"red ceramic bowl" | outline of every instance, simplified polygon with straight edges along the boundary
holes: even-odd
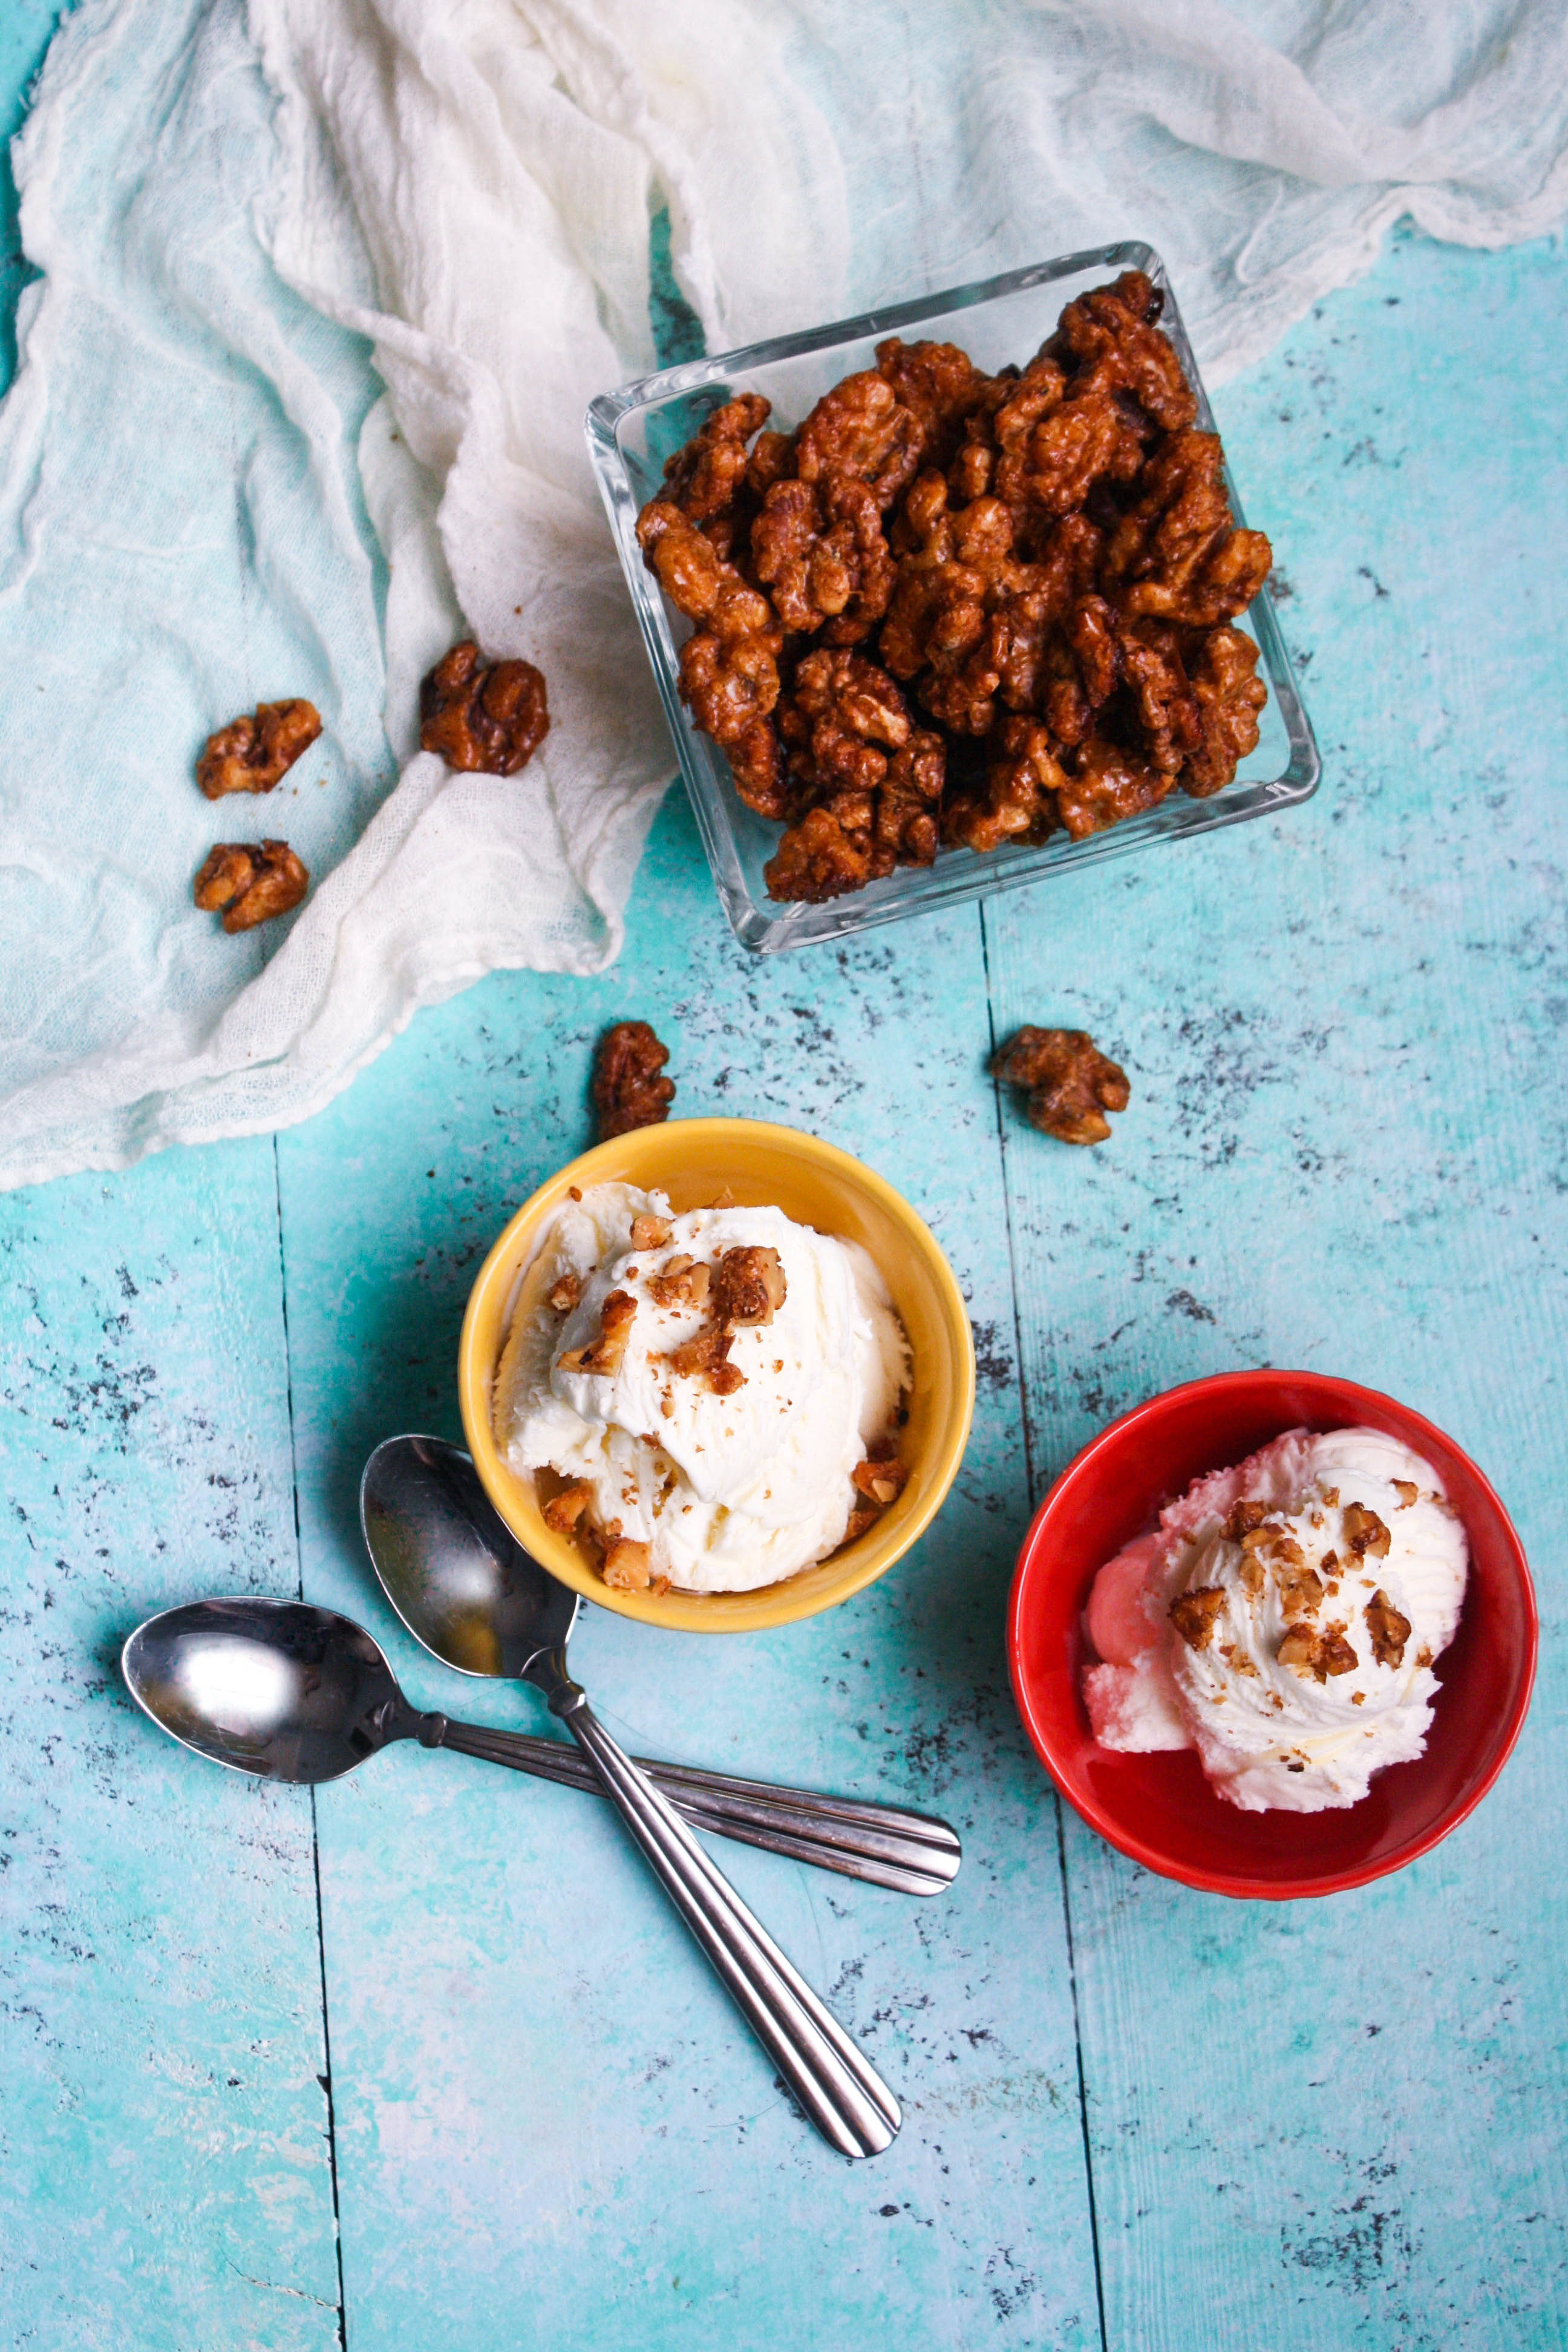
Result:
[[[1500,1499],[1478,1468],[1442,1431],[1386,1396],[1321,1374],[1263,1370],[1222,1375],[1178,1387],[1122,1415],[1091,1442],[1059,1477],[1039,1508],[1023,1544],[1011,1594],[1007,1645],[1016,1699],[1032,1743],[1060,1791],[1091,1827],[1138,1864],[1197,1888],[1243,1898],[1281,1899],[1347,1891],[1403,1866],[1436,1844],[1480,1801],[1507,1760],[1528,1709],[1537,1655],[1537,1612],[1526,1557]],[[1194,1751],[1122,1754],[1094,1742],[1079,1690],[1085,1648],[1080,1616],[1097,1570],[1198,1475],[1235,1463],[1293,1426],[1322,1430],[1365,1424],[1402,1440],[1433,1464],[1467,1528],[1471,1570],[1458,1633],[1435,1666],[1441,1686],[1424,1756],[1378,1773],[1362,1803],[1310,1815],[1242,1812],[1211,1792]]]

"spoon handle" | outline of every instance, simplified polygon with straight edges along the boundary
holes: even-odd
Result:
[[[875,2071],[722,1877],[668,1802],[594,1717],[582,1692],[571,1685],[552,1695],[552,1705],[596,1771],[636,1842],[795,2098],[830,2144],[850,2158],[878,2154],[890,2144],[902,2121],[898,2104]]]
[[[700,1828],[858,1879],[909,1894],[927,1895],[942,1891],[957,1874],[962,1859],[961,1841],[946,1822],[909,1811],[639,1759],[633,1759],[687,1821]],[[584,1755],[560,1741],[460,1723],[438,1717],[424,1718],[432,1734],[419,1733],[424,1741],[603,1796],[605,1786]]]

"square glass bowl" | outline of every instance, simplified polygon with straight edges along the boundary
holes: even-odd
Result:
[[[1259,593],[1241,623],[1257,641],[1268,693],[1258,745],[1225,792],[1199,801],[1176,791],[1156,808],[1078,842],[1061,832],[1038,845],[1014,845],[986,854],[943,848],[931,867],[904,868],[850,895],[817,905],[784,905],[768,898],[763,871],[782,831],[741,803],[722,749],[695,729],[678,692],[678,651],[690,625],[667,606],[635,539],[637,514],[661,485],[664,465],[721,404],[745,391],[763,393],[773,404],[769,426],[790,430],[845,374],[874,365],[874,345],[886,337],[956,341],[986,373],[1026,363],[1054,331],[1066,303],[1126,269],[1142,270],[1166,297],[1161,318],[1196,394],[1199,426],[1216,429],[1163,260],[1148,245],[1131,241],[1070,256],[916,301],[888,306],[849,320],[669,368],[594,400],[584,419],[590,454],[719,893],[738,940],[761,953],[844,936],[918,912],[1056,876],[1082,865],[1253,818],[1310,798],[1319,781],[1321,761],[1268,593]],[[1225,478],[1237,525],[1246,520],[1227,467]]]

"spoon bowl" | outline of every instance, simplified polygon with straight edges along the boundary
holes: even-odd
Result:
[[[187,1748],[231,1769],[286,1782],[315,1784],[343,1776],[396,1736],[408,1711],[386,1661],[369,1633],[335,1612],[300,1603],[243,1598],[208,1600],[166,1612],[137,1628],[124,1645],[121,1672],[133,1697],[156,1724]]]

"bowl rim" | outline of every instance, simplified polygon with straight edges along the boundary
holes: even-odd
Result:
[[[881,1549],[873,1543],[837,1585],[815,1593],[803,1590],[805,1573],[746,1593],[707,1596],[676,1591],[661,1596],[613,1591],[571,1552],[542,1564],[594,1604],[637,1622],[670,1631],[719,1634],[766,1631],[823,1613],[866,1589],[895,1565],[924,1534],[947,1499],[967,1446],[977,1393],[973,1339],[963,1293],[939,1242],[915,1209],[886,1178],[850,1153],[803,1129],[747,1118],[715,1117],[662,1122],[649,1133],[684,1133],[709,1146],[741,1129],[754,1142],[813,1160],[838,1181],[869,1195],[899,1226],[931,1276],[954,1345],[954,1408],[933,1444],[929,1474],[917,1502]],[[458,1381],[459,1411],[466,1440],[488,1498],[524,1548],[534,1552],[534,1539],[514,1525],[491,1472],[500,1462],[488,1412],[488,1389],[494,1367],[481,1361],[478,1333],[481,1304],[515,1253],[519,1235],[576,1186],[583,1190],[609,1179],[607,1171],[623,1159],[628,1139],[623,1135],[596,1145],[563,1166],[536,1189],[510,1216],[485,1256],[469,1291],[458,1341]],[[707,1599],[757,1602],[742,1624],[706,1620],[700,1603]]]
[[[1084,1445],[1056,1477],[1032,1517],[1020,1547],[1009,1596],[1006,1633],[1009,1673],[1015,1701],[1031,1746],[1059,1795],[1105,1841],[1142,1867],[1202,1892],[1244,1900],[1295,1900],[1352,1891],[1401,1869],[1435,1848],[1467,1819],[1495,1785],[1519,1738],[1532,1695],[1539,1654],[1539,1616],[1532,1577],[1520,1536],[1496,1489],[1467,1452],[1444,1430],[1393,1396],[1329,1373],[1269,1367],[1203,1376],[1160,1391],[1116,1417]],[[1333,1391],[1335,1412],[1343,1399],[1361,1400],[1400,1419],[1415,1446],[1424,1439],[1462,1460],[1494,1512],[1521,1587],[1526,1630],[1526,1656],[1517,1692],[1484,1770],[1467,1792],[1390,1855],[1338,1870],[1315,1872],[1290,1882],[1255,1879],[1242,1867],[1224,1872],[1185,1864],[1127,1829],[1058,1764],[1052,1740],[1037,1710],[1023,1661],[1024,1628],[1030,1589],[1050,1516],[1069,1486],[1095,1459],[1122,1444],[1135,1429],[1185,1396],[1265,1392],[1303,1383]]]

